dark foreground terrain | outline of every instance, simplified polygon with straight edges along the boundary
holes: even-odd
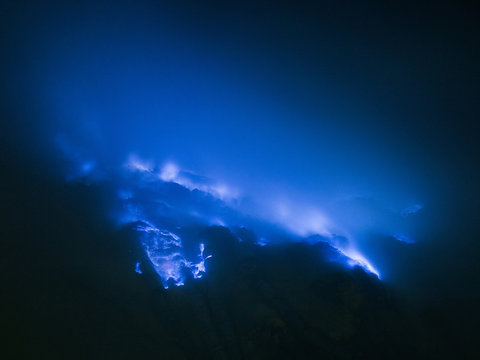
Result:
[[[185,286],[165,289],[143,253],[135,233],[127,228],[115,229],[105,217],[103,200],[107,191],[100,186],[64,185],[45,180],[40,170],[11,169],[4,175],[2,188],[1,265],[2,358],[75,358],[246,359],[389,359],[457,357],[466,358],[475,346],[469,339],[474,337],[475,330],[458,325],[459,316],[472,310],[432,301],[412,305],[371,274],[358,267],[347,268],[328,261],[334,250],[324,243],[313,245],[295,244],[261,247],[248,241],[248,233],[244,234],[245,241],[239,243],[228,229],[221,227],[208,227],[195,230],[205,243],[206,253],[214,255],[207,262],[207,274],[200,280],[187,279]],[[141,259],[143,274],[134,272],[135,262]]]

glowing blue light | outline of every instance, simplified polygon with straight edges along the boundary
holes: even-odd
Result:
[[[340,263],[347,265],[351,267],[359,266],[368,272],[376,275],[380,280],[380,273],[367,259],[359,250],[355,248],[352,244],[347,238],[333,234],[331,236],[325,237],[319,237],[315,236],[305,239],[305,241],[311,244],[319,242],[326,242],[341,255],[340,259],[334,256],[329,260]]]
[[[330,235],[329,227],[331,226],[331,222],[321,210],[315,207],[290,201],[283,200],[274,202],[272,207],[266,216],[267,216],[268,220],[273,221],[294,234],[304,237],[307,237],[313,235]]]
[[[206,262],[212,255],[205,256],[205,245],[192,239],[188,239],[186,248],[176,229],[194,219],[205,225],[212,224],[227,227],[226,223],[233,224],[240,224],[257,214],[243,215],[239,209],[235,208],[235,204],[222,199],[232,195],[228,187],[219,185],[208,179],[183,170],[173,163],[168,163],[160,169],[150,162],[131,155],[122,168],[121,179],[117,193],[122,205],[116,217],[120,224],[129,224],[139,235],[139,239],[145,252],[155,271],[166,289],[171,285],[179,286],[184,285],[188,277],[199,280],[206,272]],[[334,235],[330,229],[334,228],[331,220],[319,209],[309,206],[284,201],[275,203],[270,216],[259,216],[259,221],[266,227],[278,226],[298,240],[311,243],[313,236],[318,236],[315,241],[326,241],[342,255],[341,263],[351,267],[358,266],[380,277],[379,272],[356,248],[348,237]],[[177,187],[172,196],[169,192],[171,188],[163,186],[167,183],[174,183],[195,194],[201,193],[211,195],[203,197],[184,197],[191,192],[179,192]],[[269,241],[260,231],[256,245],[261,246],[274,245],[269,234]],[[175,226],[169,223],[172,219],[165,222],[162,218],[165,207],[178,223]],[[95,166],[95,162],[85,162],[83,171],[91,171]],[[409,214],[421,209],[419,204],[404,211]],[[410,239],[403,235],[394,235],[398,240],[411,243]],[[192,257],[192,246],[199,246],[199,254]],[[138,274],[142,273],[139,261],[135,266],[135,270]],[[209,200],[213,196],[215,201]]]
[[[196,262],[188,260],[183,253],[183,246],[181,238],[171,231],[164,229],[160,229],[148,221],[144,221],[136,225],[135,230],[142,232],[142,244],[149,259],[154,267],[155,271],[160,277],[163,285],[166,290],[171,282],[176,286],[184,285],[185,281],[186,272],[190,272],[195,280],[201,278],[206,271],[205,264],[205,260],[211,258],[211,254],[205,258],[204,253],[205,248],[203,243],[199,244],[200,250],[199,257],[200,261]]]
[[[137,221],[135,229],[142,234],[142,243],[149,259],[160,277],[165,288],[171,283],[177,286],[185,284],[185,274],[190,272],[194,279],[199,279],[206,273],[205,260],[209,259],[211,255],[204,257],[205,247],[203,243],[199,244],[200,250],[199,261],[188,260],[184,254],[183,246],[181,238],[173,232],[166,229],[162,229],[145,219],[143,212],[129,203],[126,209],[130,213],[128,217],[132,221]],[[330,245],[339,251],[344,258],[341,262],[351,267],[360,266],[366,271],[380,277],[379,271],[356,249],[346,237],[339,237],[330,232],[327,228],[332,225],[330,220],[318,209],[310,207],[304,207],[299,204],[288,204],[284,201],[278,202],[274,210],[274,221],[280,223],[288,230],[301,237],[302,241],[311,241],[305,236],[320,235],[320,239],[327,240]],[[139,180],[150,184],[155,181],[172,182],[191,190],[198,190],[204,193],[218,195],[217,188],[203,178],[181,170],[178,166],[172,163],[166,163],[154,178],[144,178]],[[149,163],[148,167],[145,162],[137,158],[130,157],[128,165],[136,171],[146,172],[154,175],[156,171]],[[188,215],[219,225],[225,226],[224,222],[219,217],[207,218],[195,210],[187,210]],[[264,237],[260,235],[255,244],[263,247],[272,244]],[[122,196],[128,200],[129,196]],[[342,238],[343,242],[338,241]]]
[[[128,159],[125,165],[129,170],[133,171],[148,172],[152,172],[154,168],[154,166],[152,162],[141,159],[135,155],[131,155]]]
[[[199,176],[189,171],[181,170],[176,164],[169,162],[163,166],[158,176],[159,179],[166,182],[172,182],[180,185],[190,190],[197,190],[211,195],[216,198],[226,201],[232,200],[238,196],[238,192],[223,184],[214,183],[210,179]]]
[[[365,270],[369,272],[375,274],[380,280],[380,274],[378,270],[360,253],[357,250],[353,249],[343,250],[337,249],[342,254],[348,258],[347,263],[349,265],[353,267],[355,266],[359,266],[363,268]]]
[[[180,172],[179,168],[174,164],[172,163],[168,163],[163,166],[163,167],[159,175],[160,179],[167,182],[174,182],[177,180],[179,172]]]
[[[195,279],[197,279],[201,278],[206,271],[205,264],[205,260],[206,260],[212,257],[212,255],[208,255],[207,257],[204,257],[204,250],[205,248],[203,243],[202,242],[199,246],[200,248],[200,252],[199,256],[201,260],[198,264],[193,264],[192,268],[192,272]]]

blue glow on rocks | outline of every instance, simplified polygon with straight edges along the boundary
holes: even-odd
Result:
[[[143,273],[141,269],[140,268],[140,262],[137,262],[135,265],[135,272],[139,274],[142,274]]]
[[[380,274],[378,270],[359,252],[357,250],[353,249],[342,250],[338,249],[340,252],[348,258],[347,263],[349,265],[353,267],[354,266],[359,266],[363,268],[365,270],[369,272],[375,274],[380,280]]]
[[[190,238],[185,243],[180,235],[183,227],[192,224],[214,225],[228,228],[244,224],[257,235],[255,244],[261,247],[274,246],[279,235],[297,241],[311,243],[311,237],[316,236],[337,250],[343,259],[339,261],[349,267],[359,266],[368,272],[380,277],[380,273],[347,235],[341,236],[336,235],[340,228],[322,211],[314,207],[284,202],[272,202],[274,212],[264,213],[254,206],[244,206],[238,192],[231,192],[229,187],[210,179],[182,169],[176,164],[169,162],[162,166],[158,166],[153,162],[131,155],[119,169],[112,171],[101,179],[116,185],[117,198],[120,202],[115,212],[115,219],[121,226],[128,225],[138,234],[139,240],[153,268],[160,278],[164,288],[184,285],[189,278],[201,279],[207,271],[206,260],[212,258],[211,254],[205,255],[205,244],[199,239]],[[394,236],[401,241],[411,243],[406,236]],[[137,273],[142,273],[138,262],[135,269]],[[99,181],[92,169],[91,177]],[[415,206],[410,212],[419,211]]]
[[[141,222],[136,226],[135,230],[141,233],[141,241],[144,249],[156,272],[160,276],[164,288],[168,289],[170,282],[177,286],[184,285],[187,274],[189,271],[195,279],[201,278],[206,271],[205,264],[205,260],[212,256],[204,257],[204,243],[199,244],[200,249],[199,260],[198,262],[188,260],[183,253],[183,246],[181,238],[177,235],[165,229],[160,229],[147,222]]]
[[[262,247],[275,245],[275,240],[267,239],[265,228],[276,228],[299,241],[312,241],[307,238],[314,235],[327,242],[340,253],[343,258],[342,262],[348,266],[359,266],[369,272],[379,276],[379,272],[355,246],[345,237],[338,237],[329,230],[332,223],[325,214],[312,207],[301,208],[301,204],[278,203],[271,216],[253,212],[245,214],[245,209],[231,202],[229,197],[217,191],[216,182],[181,169],[178,165],[169,162],[160,167],[136,157],[130,157],[127,163],[127,176],[128,188],[137,190],[128,192],[122,190],[119,197],[124,203],[122,219],[124,223],[134,224],[134,228],[139,234],[144,249],[155,270],[160,277],[165,288],[172,284],[178,286],[183,285],[189,275],[196,279],[201,278],[206,272],[205,261],[213,255],[204,256],[205,247],[204,243],[190,243],[188,247],[197,246],[200,250],[198,255],[188,256],[183,241],[176,231],[187,223],[199,221],[207,226],[215,225],[229,228],[226,223],[236,226],[240,223],[247,223],[249,228],[258,235],[255,244]],[[174,216],[177,229],[172,228],[172,224],[159,226],[154,221],[148,220],[157,217],[165,219]],[[187,192],[178,198],[163,187],[173,184]],[[137,173],[141,175],[130,177],[128,173]],[[143,193],[149,196],[134,195]]]

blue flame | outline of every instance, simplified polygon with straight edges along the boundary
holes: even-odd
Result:
[[[139,274],[142,274],[143,273],[141,269],[140,268],[140,262],[137,262],[135,265],[135,272]]]
[[[121,223],[132,224],[134,230],[140,234],[140,240],[150,262],[161,279],[163,285],[166,289],[172,284],[178,286],[183,285],[188,276],[199,280],[206,272],[205,261],[213,255],[204,256],[205,247],[204,243],[189,240],[189,247],[197,246],[200,250],[198,255],[189,256],[181,237],[177,232],[182,226],[191,222],[201,221],[207,225],[219,225],[227,228],[226,222],[235,226],[240,223],[247,223],[249,227],[257,233],[256,246],[273,246],[275,241],[267,240],[265,228],[279,227],[299,241],[311,242],[311,235],[319,236],[320,241],[326,241],[340,253],[343,258],[342,263],[351,266],[358,266],[380,277],[380,273],[353,244],[347,237],[333,234],[328,228],[332,223],[327,216],[312,208],[301,209],[298,204],[293,208],[284,203],[269,217],[263,217],[260,213],[243,214],[244,209],[234,201],[233,192],[220,192],[216,182],[181,169],[177,164],[169,162],[162,166],[157,166],[151,161],[146,161],[131,155],[123,168],[127,170],[125,182],[118,195],[123,204],[122,211],[118,218]],[[179,189],[184,189],[187,193],[169,193],[168,184],[175,184]],[[260,224],[251,221],[252,217],[259,218]],[[163,223],[160,227],[156,222]],[[159,220],[152,221],[153,217]]]
[[[176,286],[184,285],[187,274],[185,273],[190,272],[194,279],[200,279],[206,271],[205,260],[211,258],[211,254],[205,258],[204,253],[205,248],[203,243],[199,244],[200,251],[198,263],[192,260],[188,260],[184,254],[182,241],[180,237],[174,233],[166,229],[160,229],[148,222],[139,222],[134,229],[142,234],[141,239],[142,245],[146,253],[156,272],[160,277],[166,290],[172,282]]]
[[[365,270],[369,272],[375,274],[380,280],[380,273],[361,253],[354,249],[350,249],[344,250],[336,249],[342,254],[347,257],[347,264],[351,266],[351,267],[358,266],[362,267]]]
[[[256,246],[270,246],[275,244],[275,228],[299,241],[311,242],[312,236],[319,236],[320,241],[326,241],[339,252],[344,259],[342,263],[351,266],[358,266],[380,277],[380,273],[358,249],[348,236],[337,236],[331,229],[338,230],[333,221],[324,213],[313,207],[281,201],[272,202],[271,212],[264,213],[256,207],[244,207],[238,191],[210,179],[182,169],[171,161],[161,166],[156,165],[154,161],[148,161],[131,154],[119,169],[111,171],[108,177],[99,177],[97,173],[101,169],[93,166],[94,162],[88,162],[85,166],[85,172],[68,174],[67,179],[75,179],[75,176],[90,177],[94,180],[102,179],[116,184],[118,197],[121,205],[116,211],[116,220],[123,225],[128,225],[139,234],[140,243],[165,289],[171,285],[182,286],[189,277],[200,280],[206,272],[206,262],[212,255],[204,256],[205,245],[197,239],[189,239],[187,247],[178,232],[182,226],[199,222],[207,225],[219,225],[225,227],[247,224],[257,235]],[[190,255],[192,247],[197,247],[200,251],[195,255]],[[75,164],[81,158],[76,154],[71,159]],[[139,262],[134,270],[140,274]],[[408,212],[419,211],[416,207]],[[399,239],[405,242],[406,236]],[[63,149],[67,148],[63,140]]]

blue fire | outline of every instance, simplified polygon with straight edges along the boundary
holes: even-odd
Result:
[[[192,224],[215,225],[228,228],[234,233],[233,228],[245,225],[254,231],[257,237],[255,244],[261,247],[274,246],[279,233],[286,234],[294,240],[310,242],[325,241],[338,251],[339,256],[337,260],[350,267],[358,266],[380,278],[380,273],[347,236],[339,236],[333,233],[334,223],[323,213],[312,207],[301,208],[301,204],[292,205],[286,202],[273,202],[274,211],[266,215],[256,207],[245,207],[238,191],[207,178],[185,170],[170,161],[159,167],[153,162],[131,155],[124,164],[117,169],[110,170],[109,176],[99,177],[96,171],[100,171],[99,167],[90,169],[89,178],[115,183],[118,203],[115,210],[115,219],[121,226],[128,226],[138,234],[138,238],[151,265],[159,277],[164,288],[184,285],[188,278],[201,279],[207,271],[208,261],[213,255],[205,255],[205,245],[201,240],[187,236],[186,242],[181,234],[184,228]],[[85,179],[84,172],[67,174],[67,179]],[[139,261],[134,268],[137,273],[142,274]],[[75,156],[71,160],[81,162],[80,156]]]
[[[148,257],[156,272],[159,276],[165,289],[172,283],[177,286],[184,285],[185,282],[186,272],[190,272],[195,279],[201,278],[206,271],[205,260],[212,258],[211,254],[205,258],[204,253],[205,247],[203,243],[198,244],[200,251],[197,261],[187,259],[183,252],[183,244],[181,238],[176,234],[165,229],[160,229],[148,222],[142,221],[136,224],[135,230],[141,234],[140,238],[143,247]]]
[[[137,262],[135,265],[135,272],[139,274],[142,274],[143,273],[141,269],[140,268],[140,262]]]

